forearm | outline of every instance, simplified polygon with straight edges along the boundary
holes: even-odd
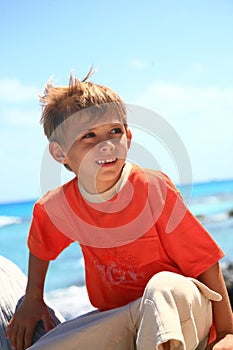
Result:
[[[40,259],[36,257],[32,254],[30,252],[29,256],[28,277],[28,281],[26,289],[26,297],[28,297],[36,299],[43,299],[45,279],[49,264],[49,261],[45,261]]]
[[[211,267],[197,278],[210,288],[217,292],[222,296],[222,300],[218,302],[212,302],[213,310],[213,316],[217,334],[219,336],[223,336],[227,334],[233,334],[233,318],[232,311],[227,291],[221,270],[218,263]]]

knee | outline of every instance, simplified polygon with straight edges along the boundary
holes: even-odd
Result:
[[[150,279],[146,287],[145,292],[148,296],[156,293],[165,294],[170,293],[174,296],[182,298],[192,294],[193,285],[188,278],[187,278],[183,276],[172,272],[164,271],[156,274]]]
[[[175,273],[167,271],[163,271],[158,273],[157,273],[151,278],[147,284],[147,287],[152,288],[159,290],[170,288],[180,283],[180,279],[186,278],[185,277]]]

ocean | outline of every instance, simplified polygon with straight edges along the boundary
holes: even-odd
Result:
[[[199,219],[215,240],[225,252],[225,256],[220,263],[224,264],[233,261],[233,179],[221,181],[213,181],[193,184],[191,200],[189,197],[190,191],[190,186],[180,186],[180,190],[189,208]],[[48,274],[46,279],[45,290],[47,299],[68,319],[93,309],[89,302],[87,295],[85,286],[84,265],[80,247],[76,242],[69,247],[54,261],[50,263]],[[35,200],[0,204],[0,255],[8,258],[18,265],[25,274],[27,274],[28,251],[26,243],[34,203],[36,199]]]

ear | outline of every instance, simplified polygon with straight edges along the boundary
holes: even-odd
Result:
[[[127,133],[127,137],[128,149],[129,149],[131,144],[132,136],[131,130],[127,128],[126,133]]]
[[[54,159],[60,163],[64,164],[65,162],[66,156],[60,145],[56,142],[54,141],[49,144],[49,149],[50,153],[53,157]]]

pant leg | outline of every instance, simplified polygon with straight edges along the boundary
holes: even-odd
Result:
[[[135,350],[136,329],[132,321],[130,307],[131,303],[129,305],[111,310],[101,312],[97,311],[93,311],[87,314],[61,324],[56,327],[49,332],[28,349],[33,350],[91,350],[95,349],[102,350]],[[139,301],[137,309],[139,309]]]
[[[137,330],[137,341],[136,339],[137,350],[148,350],[163,349],[163,344],[171,339],[171,349],[188,350],[196,349],[203,350],[207,344],[209,331],[212,323],[212,311],[211,300],[217,301],[221,299],[220,295],[212,291],[203,284],[198,281],[170,272],[161,272],[152,277],[145,290],[141,303],[139,314],[136,310],[133,315]]]
[[[168,272],[162,272],[154,276],[149,282],[145,290],[143,297],[121,308],[102,312],[95,311],[59,325],[44,336],[31,347],[27,350],[77,350],[90,350],[94,349],[103,350],[148,350],[163,349],[163,343],[171,340],[171,349],[188,350],[196,349],[203,350],[207,342],[209,330],[212,323],[212,315],[211,300],[219,301],[221,297],[198,281]]]

